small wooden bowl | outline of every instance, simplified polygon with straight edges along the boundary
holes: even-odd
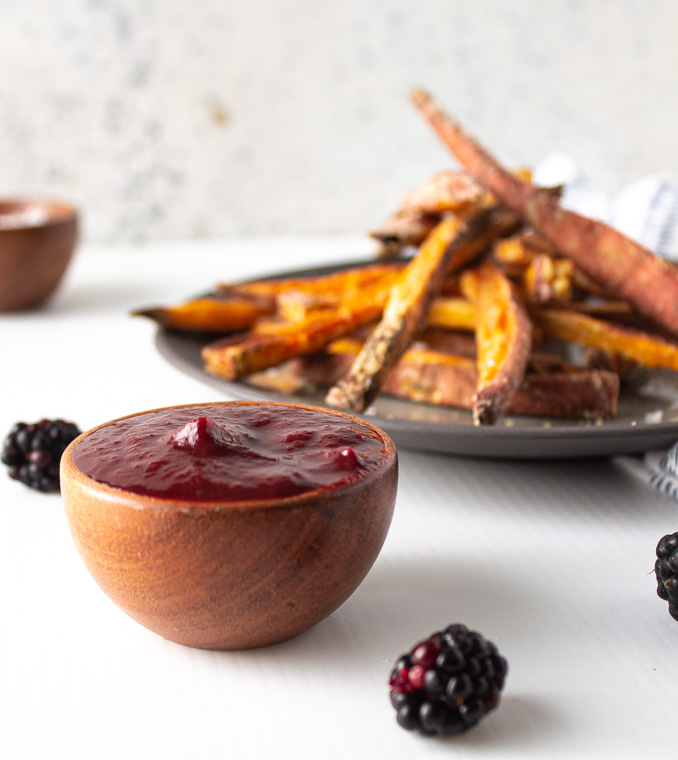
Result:
[[[0,312],[16,311],[37,306],[46,300],[54,291],[63,277],[75,249],[78,233],[78,212],[73,206],[51,200],[11,199],[0,199]]]
[[[317,411],[365,426],[383,442],[384,455],[376,470],[355,481],[284,498],[234,503],[172,500],[141,495],[102,484],[82,473],[74,463],[73,454],[80,443],[100,426],[83,434],[70,445],[61,459],[61,489],[69,525],[78,550],[89,571],[106,594],[133,619],[167,639],[192,647],[220,650],[253,648],[285,640],[312,628],[340,606],[360,584],[376,560],[388,532],[394,509],[398,477],[397,454],[393,441],[376,426],[345,413],[301,405],[260,402],[220,402],[224,404],[280,406]]]

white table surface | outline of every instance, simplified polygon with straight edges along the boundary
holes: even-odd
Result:
[[[394,520],[381,555],[363,584],[340,609],[306,635],[266,649],[230,653],[194,650],[165,641],[128,618],[98,588],[83,566],[68,532],[59,496],[36,493],[0,474],[0,575],[2,582],[0,636],[0,756],[3,760],[245,758],[598,758],[675,757],[675,689],[678,684],[678,627],[655,594],[654,551],[659,537],[678,528],[678,503],[654,492],[615,461],[518,462],[473,460],[401,450],[399,491]],[[127,316],[132,308],[174,301],[211,287],[215,282],[360,257],[371,249],[364,240],[320,238],[175,244],[150,248],[80,249],[57,298],[40,312],[0,316],[1,381],[0,432],[3,436],[15,422],[62,416],[86,428],[121,415],[159,406],[213,400],[222,396],[167,364],[154,349],[152,323]],[[466,622],[494,641],[510,663],[503,703],[477,729],[453,740],[431,740],[407,733],[396,725],[386,683],[393,661],[419,639],[451,622]]]

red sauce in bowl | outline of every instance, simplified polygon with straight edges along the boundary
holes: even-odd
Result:
[[[332,487],[360,479],[377,469],[386,452],[384,441],[367,426],[330,413],[290,406],[270,404],[206,404],[148,412],[104,425],[85,437],[74,449],[73,461],[80,471],[98,482],[135,493],[164,499],[232,502],[289,497],[313,490]]]

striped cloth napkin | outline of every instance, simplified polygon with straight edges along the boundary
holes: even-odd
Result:
[[[564,184],[562,202],[564,206],[587,216],[604,221],[651,250],[678,263],[678,174],[658,174],[633,182],[613,195],[608,195],[592,186],[589,180],[568,157],[557,154],[547,158],[535,169],[534,183],[545,186]]]
[[[651,250],[678,264],[678,175],[665,173],[652,175],[629,184],[613,195],[606,194],[592,186],[589,179],[568,157],[559,154],[547,157],[535,170],[534,183],[545,186],[564,184],[563,205],[584,215],[604,221]],[[667,452],[650,452],[641,459],[624,457],[624,465],[644,480],[665,494],[678,498],[678,443]]]

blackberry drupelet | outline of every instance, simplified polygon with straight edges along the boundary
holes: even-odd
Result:
[[[397,721],[403,728],[427,735],[451,736],[463,732],[476,725],[485,715],[498,706],[508,668],[506,659],[500,655],[495,645],[480,634],[461,624],[453,624],[417,644],[410,652],[400,657],[393,668],[389,682],[391,701],[397,713]]]
[[[65,449],[81,432],[74,423],[59,419],[55,420],[44,419],[32,424],[21,422],[16,424],[5,439],[1,457],[1,461],[7,466],[10,477],[21,482],[30,487],[45,492],[55,492],[60,490],[59,473],[60,459]]]
[[[657,559],[655,565],[655,571],[657,583],[657,593],[660,598],[668,602],[669,613],[678,622],[678,532],[663,536],[657,545],[656,552]]]

